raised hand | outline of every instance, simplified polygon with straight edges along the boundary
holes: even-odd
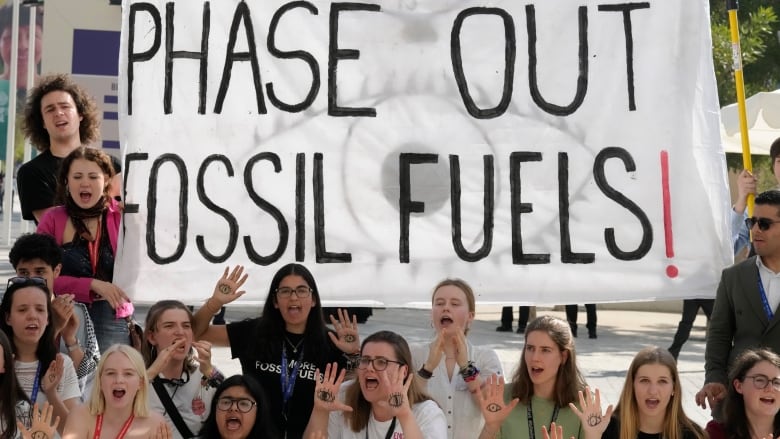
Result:
[[[230,267],[226,267],[223,274],[216,284],[210,300],[216,301],[220,307],[232,302],[247,292],[240,289],[248,278],[248,274],[244,274],[244,267],[238,264],[231,272]]]
[[[433,372],[439,364],[444,353],[444,345],[446,336],[441,332],[437,332],[435,339],[431,342],[428,356],[424,364],[425,369],[429,372]]]
[[[499,377],[497,374],[493,374],[486,380],[481,393],[476,391],[477,396],[485,423],[485,428],[498,433],[500,426],[519,402],[519,398],[515,398],[508,403],[504,403],[504,392],[505,382],[503,376]]]
[[[546,425],[542,425],[542,431],[543,439],[564,439],[563,432],[563,426],[557,425],[553,421],[550,426],[550,431],[548,432]],[[575,439],[575,436],[571,436],[571,439]]]
[[[463,367],[467,365],[469,360],[468,355],[468,351],[465,332],[461,328],[456,328],[456,330],[451,333],[451,342],[455,348],[456,356],[456,361],[459,366]]]
[[[39,412],[39,406],[37,402],[33,406],[31,427],[28,430],[21,421],[17,421],[17,427],[23,439],[54,439],[56,430],[61,418],[57,416],[52,423],[53,407],[48,402],[44,402],[41,410]]]
[[[212,358],[211,350],[212,344],[206,341],[196,341],[192,343],[192,347],[196,350],[199,364],[199,369],[204,376],[208,377],[211,373],[213,366],[211,362],[211,356]]]
[[[73,303],[74,295],[69,294],[65,294],[55,297],[52,301],[51,307],[52,309],[52,322],[55,335],[61,333],[67,326],[70,320],[73,316]]]
[[[613,406],[609,405],[606,410],[602,415],[600,396],[600,392],[597,388],[592,395],[589,387],[586,387],[584,392],[579,390],[580,409],[575,404],[571,403],[569,405],[572,410],[580,419],[582,428],[587,439],[593,438],[597,439],[601,437],[608,425],[613,412]]]
[[[153,439],[171,439],[174,437],[171,428],[166,421],[161,421],[158,425],[154,433]]]
[[[319,369],[316,370],[315,375],[314,409],[328,412],[337,410],[346,411],[352,411],[352,407],[346,405],[337,399],[338,394],[346,374],[346,369],[342,369],[339,373],[337,362],[326,364],[324,375],[321,375]]]
[[[383,387],[388,390],[388,396],[386,401],[378,401],[377,404],[390,409],[392,416],[399,418],[406,414],[412,413],[408,396],[408,392],[413,379],[411,375],[406,379],[400,367],[394,379],[390,380],[387,369],[378,372],[380,382]]]
[[[340,308],[337,310],[338,316],[338,320],[332,315],[330,315],[330,320],[334,327],[336,334],[329,332],[329,335],[335,346],[345,353],[352,354],[360,351],[360,345],[359,336],[357,328],[357,317],[353,314],[351,321],[346,310]]]
[[[64,362],[62,354],[58,353],[47,369],[40,384],[41,388],[45,395],[51,399],[50,395],[52,392],[56,392],[57,387],[59,384],[63,374]]]
[[[157,355],[153,363],[147,370],[147,374],[150,380],[154,379],[165,368],[172,357],[172,353],[185,344],[185,339],[178,339],[166,348],[161,349],[157,346]]]

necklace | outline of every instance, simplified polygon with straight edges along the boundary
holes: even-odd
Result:
[[[293,354],[296,354],[299,346],[301,345],[304,339],[302,338],[296,343],[294,345],[286,335],[284,337],[287,343],[289,344],[293,351]]]

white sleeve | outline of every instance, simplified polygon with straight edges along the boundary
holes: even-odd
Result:
[[[424,438],[429,439],[447,439],[447,422],[444,414],[438,405],[433,400],[429,400],[414,405],[413,411],[419,428],[422,433]]]
[[[475,347],[474,349],[475,359],[474,357],[475,364],[480,370],[480,375],[483,379],[487,379],[491,375],[495,373],[499,376],[503,376],[504,374],[502,365],[496,352],[492,349],[487,348]]]
[[[69,356],[59,353],[63,358],[63,373],[57,390],[60,398],[63,402],[74,398],[78,400],[81,396],[77,375],[72,361]]]

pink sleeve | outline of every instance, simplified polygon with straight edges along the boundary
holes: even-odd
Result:
[[[61,244],[56,232],[55,216],[54,209],[50,209],[41,219],[40,223],[38,225],[36,232],[41,234],[45,234],[53,237],[57,240],[58,244]]]
[[[87,304],[91,304],[93,300],[90,293],[92,278],[67,276],[61,275],[54,279],[54,291],[55,295],[68,294],[74,294],[76,301]]]

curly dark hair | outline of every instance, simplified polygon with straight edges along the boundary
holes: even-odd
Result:
[[[41,105],[43,97],[49,93],[56,91],[63,91],[70,94],[75,104],[78,113],[82,118],[79,129],[81,144],[91,144],[99,138],[99,115],[96,103],[86,90],[72,80],[70,76],[65,74],[55,74],[40,78],[38,84],[31,90],[25,107],[22,128],[24,134],[37,149],[41,152],[48,150],[51,146],[49,134],[44,126]]]

